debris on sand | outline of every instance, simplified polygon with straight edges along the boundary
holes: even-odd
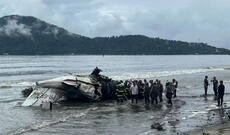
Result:
[[[163,131],[165,129],[163,127],[164,123],[161,123],[157,122],[151,125],[151,129],[157,129],[159,131]]]

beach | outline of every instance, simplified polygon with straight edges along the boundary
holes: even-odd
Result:
[[[158,135],[165,134],[169,135],[186,134],[190,133],[195,135],[203,132],[203,128],[207,131],[226,133],[229,126],[229,121],[222,128],[222,123],[228,121],[226,117],[226,109],[220,109],[217,105],[217,101],[213,99],[213,92],[211,82],[208,90],[208,94],[207,98],[203,97],[204,91],[203,85],[204,75],[209,76],[209,82],[214,75],[219,80],[223,80],[226,87],[224,99],[224,106],[229,107],[230,101],[230,64],[226,62],[230,61],[230,56],[226,55],[186,55],[164,56],[124,56],[120,55],[116,56],[89,56],[79,56],[0,56],[0,105],[1,111],[0,120],[0,134],[7,135],[23,134],[28,135],[44,135],[80,134],[84,135],[95,134],[122,134],[127,135],[131,134],[146,135]],[[125,80],[134,79],[141,80],[145,79],[150,80],[160,79],[164,86],[168,79],[170,82],[174,77],[178,82],[178,89],[177,98],[173,99],[173,106],[168,106],[164,96],[164,102],[157,105],[146,105],[142,99],[136,104],[131,104],[129,100],[119,105],[116,101],[106,101],[94,103],[66,102],[55,104],[52,111],[34,107],[22,107],[21,104],[26,100],[21,94],[22,90],[33,85],[38,81],[74,74],[89,74],[96,66],[103,70],[102,74],[110,77],[116,80]],[[163,126],[163,130],[152,129],[151,125],[159,121]],[[215,128],[210,127],[215,125]]]

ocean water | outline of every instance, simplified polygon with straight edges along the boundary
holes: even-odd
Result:
[[[8,134],[42,135],[83,134],[138,134],[142,135],[155,134],[175,134],[200,129],[205,126],[223,122],[226,118],[222,115],[223,111],[216,111],[216,101],[213,100],[213,95],[212,84],[209,88],[208,93],[209,95],[207,99],[199,95],[204,94],[203,87],[203,80],[205,75],[209,75],[209,81],[214,75],[219,80],[223,80],[226,87],[225,103],[227,107],[230,102],[229,90],[230,86],[230,56],[226,55],[189,55],[159,56],[93,56],[0,56],[0,134]],[[107,101],[99,103],[79,103],[67,102],[56,105],[52,111],[44,110],[40,108],[22,107],[19,105],[26,99],[22,97],[21,92],[23,89],[32,85],[37,81],[73,74],[89,74],[97,66],[103,70],[102,74],[117,80],[138,79],[160,79],[164,83],[168,80],[176,79],[179,83],[178,97],[174,100],[174,104],[171,108],[164,103],[157,105],[145,105],[142,100],[136,105],[132,105],[129,101],[122,104],[118,104],[114,101]],[[164,123],[164,131],[151,130],[151,124],[157,121]]]

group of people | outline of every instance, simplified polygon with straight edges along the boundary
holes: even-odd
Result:
[[[123,83],[125,84],[120,86],[122,87],[117,88],[116,92],[117,102],[122,102],[125,100],[131,99],[131,102],[134,103],[134,100],[137,104],[139,99],[144,99],[145,103],[147,104],[151,103],[152,104],[158,104],[158,102],[162,102],[163,100],[163,94],[165,91],[165,95],[167,99],[167,103],[172,105],[172,98],[177,96],[176,91],[177,93],[178,82],[174,79],[172,79],[172,82],[167,81],[165,85],[165,89],[164,87],[160,80],[156,79],[155,81],[151,80],[147,81],[145,78],[144,81],[140,80],[128,81],[128,80]],[[213,83],[214,99],[218,101],[218,106],[223,105],[223,96],[224,98],[225,87],[222,80],[218,82],[218,81],[214,75],[213,80],[209,81]],[[205,90],[204,96],[207,97],[208,88],[209,84],[208,76],[205,76],[204,83],[204,92]]]
[[[220,84],[218,81],[215,76],[214,76],[212,80],[210,81],[213,83],[214,99],[218,101],[218,106],[223,105],[223,100],[225,89],[225,87],[222,80],[221,79]],[[208,80],[208,76],[205,76],[204,83],[205,97],[207,96],[208,86],[210,85]]]
[[[178,82],[174,79],[173,78],[172,82],[167,81],[164,90],[164,87],[160,80],[156,79],[155,81],[151,80],[148,82],[145,78],[143,82],[142,80],[136,81],[138,80],[130,81],[125,81],[124,85],[118,88],[117,88],[116,92],[117,102],[122,102],[125,100],[131,99],[132,103],[134,103],[134,100],[137,104],[139,99],[144,99],[145,103],[148,104],[151,102],[151,104],[158,104],[158,102],[163,102],[163,94],[165,89],[165,94],[168,101],[167,102],[172,105],[172,100],[173,96],[175,98],[178,85]]]

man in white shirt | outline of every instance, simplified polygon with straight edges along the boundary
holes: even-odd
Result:
[[[137,80],[133,81],[133,85],[130,87],[131,93],[131,99],[133,104],[134,99],[135,99],[137,104],[138,100],[137,102],[138,94],[138,87],[136,83],[138,83],[135,81]]]

